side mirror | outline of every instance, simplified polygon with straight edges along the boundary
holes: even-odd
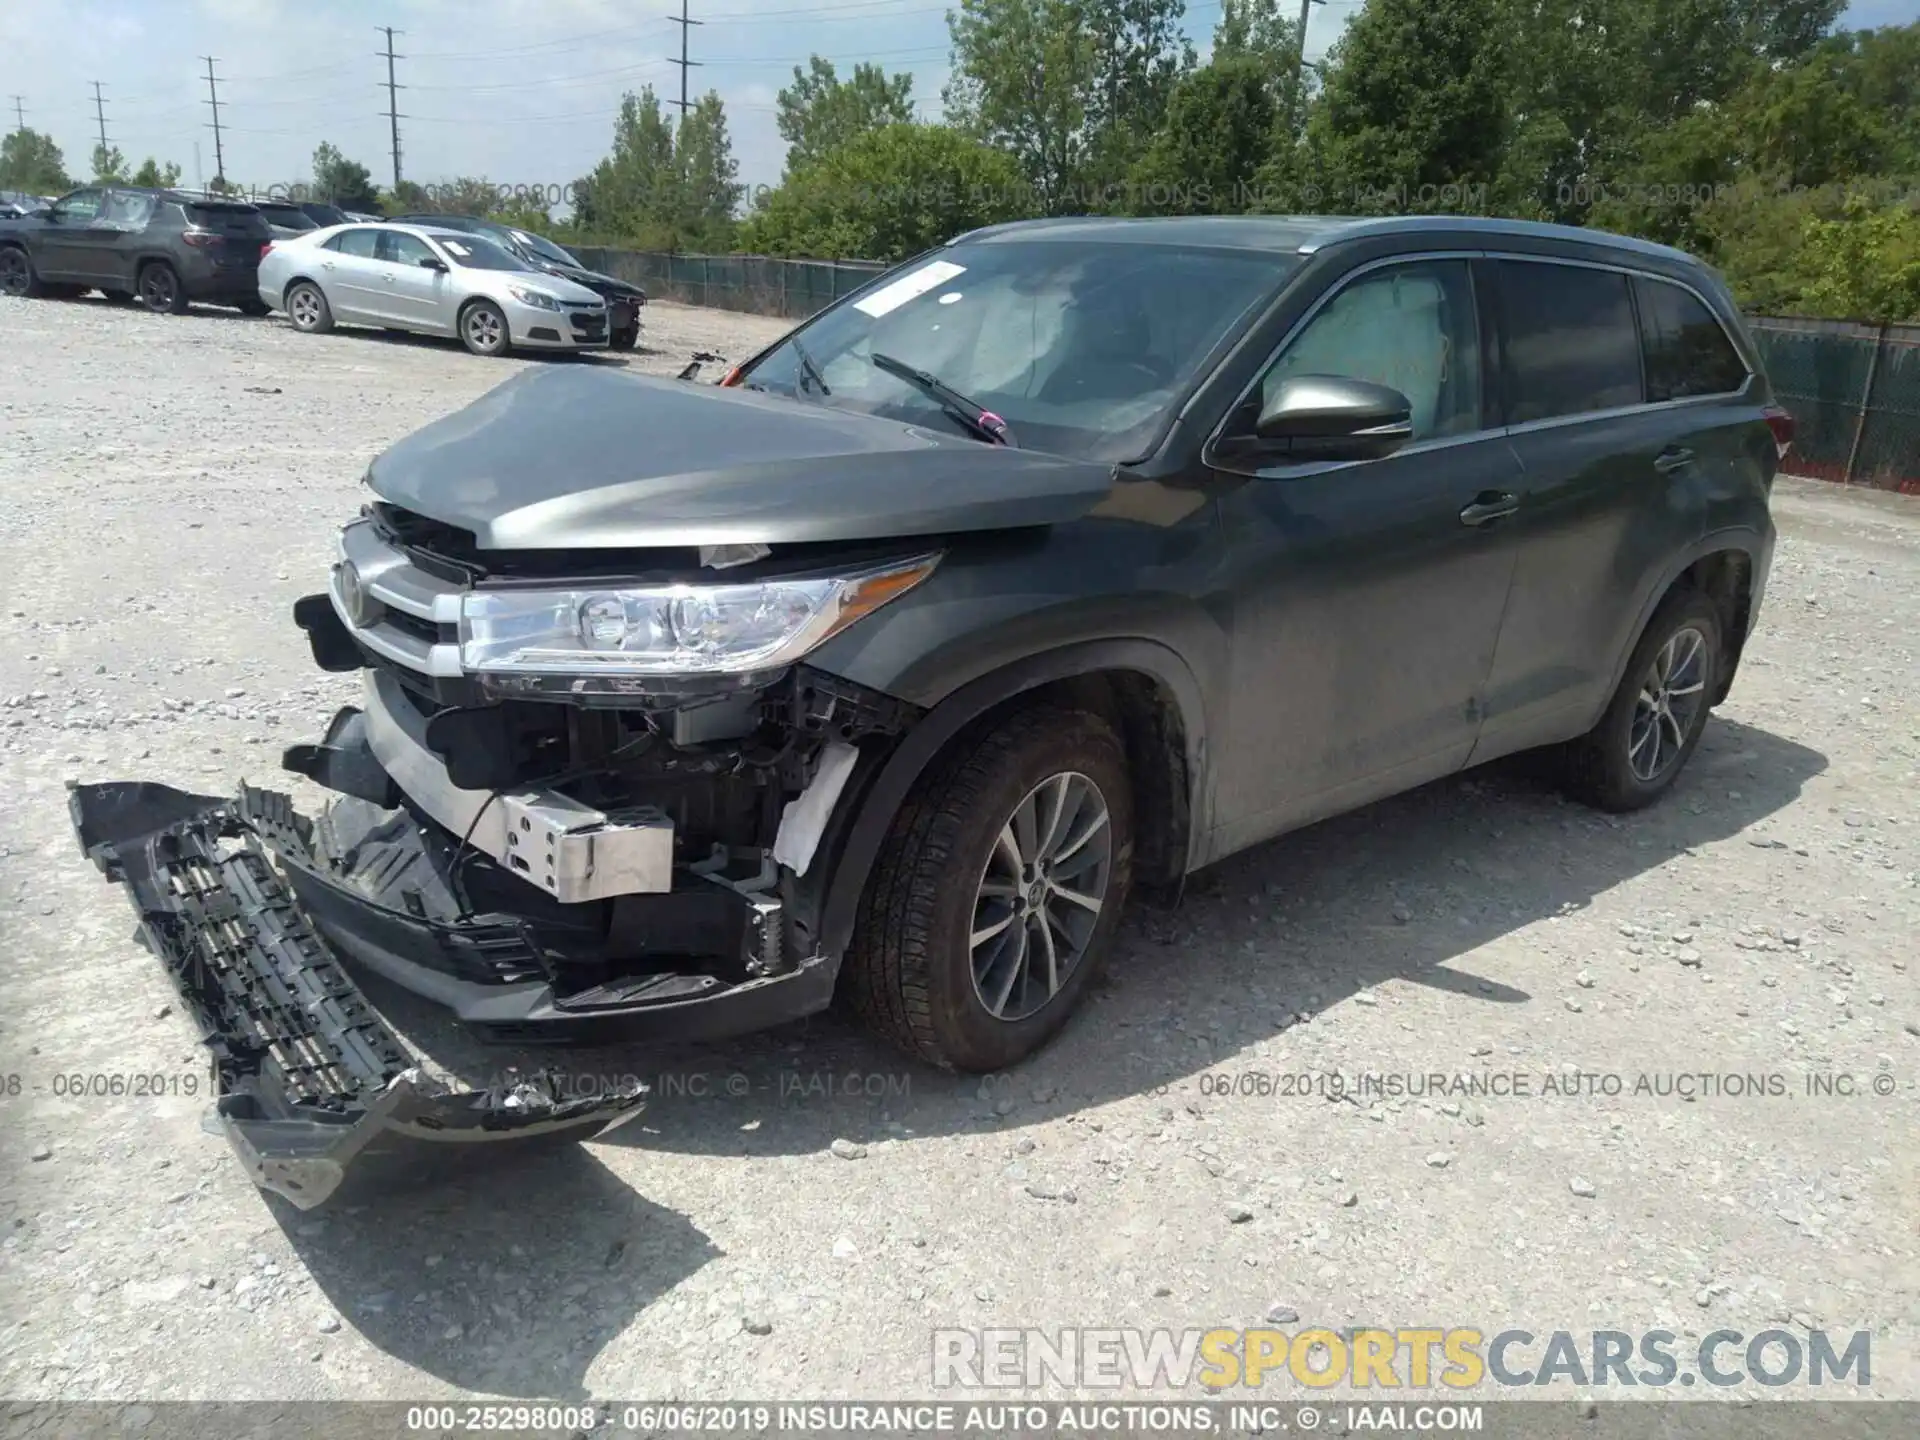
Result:
[[[1412,438],[1411,403],[1405,395],[1387,386],[1341,376],[1303,375],[1283,379],[1263,406],[1254,425],[1254,450],[1288,458],[1348,461],[1375,459],[1390,455]]]
[[[418,264],[421,268],[446,274],[449,268],[446,262],[437,257],[431,256],[419,260]]]

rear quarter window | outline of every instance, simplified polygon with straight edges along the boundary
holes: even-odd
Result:
[[[1500,261],[1500,290],[1505,332],[1506,378],[1511,423],[1517,424],[1632,405],[1643,402],[1640,347],[1626,275],[1619,272],[1551,262]]]
[[[1649,401],[1659,401],[1738,392],[1747,379],[1747,369],[1719,321],[1700,299],[1679,285],[1645,277],[1636,277],[1634,283],[1641,322]]]

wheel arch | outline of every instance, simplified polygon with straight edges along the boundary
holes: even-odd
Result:
[[[1729,692],[1748,632],[1761,599],[1771,551],[1769,538],[1755,530],[1740,528],[1714,532],[1672,559],[1646,597],[1615,661],[1602,704],[1603,708],[1621,683],[1633,653],[1656,613],[1678,589],[1697,589],[1714,599],[1721,618],[1724,659],[1710,702],[1717,706]]]
[[[1119,731],[1135,783],[1135,870],[1146,884],[1175,884],[1196,863],[1207,828],[1207,723],[1200,686],[1184,659],[1163,644],[1150,640],[1108,639],[1072,644],[1025,657],[968,682],[929,710],[873,768],[866,783],[846,805],[823,874],[819,934],[820,950],[838,961],[850,942],[860,900],[895,816],[923,772],[958,739],[980,725],[1027,706],[1062,701],[1106,715]]]

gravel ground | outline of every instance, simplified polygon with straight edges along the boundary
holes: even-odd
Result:
[[[444,343],[347,333],[318,338],[212,311],[167,320],[101,304],[0,301],[0,1105],[0,1393],[10,1398],[893,1396],[928,1392],[933,1326],[1257,1324],[1268,1313],[1333,1324],[1758,1332],[1773,1325],[1872,1331],[1874,1393],[1920,1399],[1920,1130],[1916,1127],[1920,504],[1783,481],[1773,588],[1739,682],[1674,794],[1648,814],[1617,820],[1564,804],[1521,764],[1466,775],[1262,847],[1199,877],[1179,911],[1133,914],[1104,987],[1057,1045],[1015,1075],[965,1082],[906,1065],[836,1018],[698,1051],[581,1053],[570,1069],[653,1078],[657,1102],[608,1142],[320,1219],[268,1204],[201,1122],[201,1098],[79,1099],[55,1093],[58,1075],[150,1075],[205,1086],[202,1053],[155,962],[129,941],[130,910],[74,850],[62,781],[138,775],[224,793],[242,777],[285,787],[278,749],[313,736],[354,684],[313,670],[287,609],[319,581],[367,460],[391,440],[486,391],[520,362],[481,362]],[[1530,1096],[1471,1100],[1287,1093],[1289,1076],[1480,1070],[1524,1075]],[[658,304],[636,366],[669,372],[697,347],[741,357],[781,329],[772,321]],[[471,1049],[404,998],[368,984],[402,1029],[455,1072],[527,1059]],[[1699,1074],[1785,1077],[1785,1095],[1633,1093]],[[1806,1077],[1832,1074],[1859,1093],[1807,1096]]]

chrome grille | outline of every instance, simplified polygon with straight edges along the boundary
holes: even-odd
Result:
[[[339,555],[330,577],[329,594],[337,615],[363,646],[393,663],[427,676],[452,678],[460,675],[457,629],[464,586],[421,569],[404,552],[383,538],[372,521],[363,519],[346,526],[339,538]]]

